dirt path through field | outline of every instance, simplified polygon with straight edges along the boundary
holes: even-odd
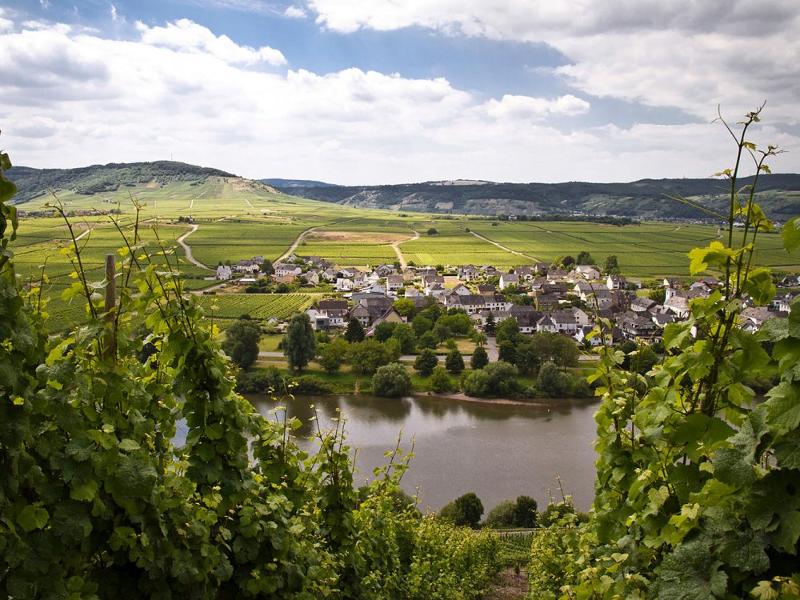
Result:
[[[412,230],[414,235],[407,239],[400,241],[393,242],[390,244],[396,254],[402,270],[407,268],[408,264],[399,246],[404,243],[417,240],[419,239],[420,235],[416,230]]]
[[[480,234],[474,231],[470,231],[472,235],[501,249],[509,253],[529,259],[535,262],[541,262],[540,259],[511,249]]]
[[[308,234],[324,226],[322,225],[309,228],[301,232],[285,253],[284,253],[273,262],[278,263],[282,261],[291,255],[292,255],[299,245],[305,238]]]
[[[199,225],[195,224],[191,225],[190,230],[178,237],[176,241],[183,249],[187,260],[195,266],[211,271],[212,269],[203,263],[193,257],[191,248],[185,241],[186,238],[199,229]]]

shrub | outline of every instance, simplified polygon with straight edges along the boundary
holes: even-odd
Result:
[[[441,518],[458,526],[468,526],[472,528],[477,528],[484,510],[482,503],[475,493],[469,492],[457,498],[443,507],[439,514]]]
[[[262,393],[271,391],[277,394],[284,392],[284,380],[279,370],[275,367],[269,367],[265,369],[256,369],[248,371],[240,371],[237,377],[236,387],[236,391],[240,393]]]
[[[439,363],[437,356],[433,350],[426,348],[416,357],[414,367],[422,376],[429,376]]]
[[[447,355],[445,363],[446,370],[455,375],[460,374],[464,370],[465,366],[463,358],[458,349],[452,349]]]
[[[292,380],[292,385],[291,389],[292,393],[300,395],[324,395],[332,393],[333,390],[330,384],[316,376],[310,375],[304,375]]]
[[[372,387],[374,395],[385,397],[400,397],[408,395],[411,391],[412,387],[411,379],[404,366],[398,363],[392,363],[378,368],[372,379]]]
[[[544,394],[553,397],[562,397],[570,395],[572,379],[568,374],[559,370],[553,362],[545,362],[539,370],[536,386],[539,391]]]
[[[338,338],[322,346],[317,361],[327,373],[333,373],[338,371],[341,365],[345,361],[349,348],[347,342],[341,338]]]
[[[419,336],[417,340],[417,344],[418,348],[422,349],[426,349],[435,350],[438,345],[439,341],[436,335],[433,331],[427,331]]]
[[[510,500],[505,500],[500,503],[488,513],[484,523],[488,527],[498,529],[502,529],[514,527],[514,515],[516,503]]]
[[[489,362],[488,355],[485,349],[481,346],[477,346],[473,352],[470,361],[470,365],[473,370],[481,369],[486,366]]]
[[[388,348],[383,344],[373,339],[368,339],[361,342],[351,344],[348,353],[348,359],[354,372],[361,374],[370,375],[374,374],[378,368],[391,362],[392,358]]]
[[[482,369],[468,373],[463,379],[462,388],[467,395],[478,397],[496,397],[513,396],[519,392],[519,383],[517,379],[517,371],[514,366],[502,361],[490,364]]]
[[[431,390],[437,393],[444,393],[452,391],[454,387],[453,383],[448,375],[447,370],[440,366],[436,366],[431,375],[429,382]]]

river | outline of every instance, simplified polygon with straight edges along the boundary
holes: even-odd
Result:
[[[414,457],[402,483],[407,493],[419,493],[420,508],[435,510],[461,494],[472,491],[480,497],[487,512],[502,500],[526,494],[534,497],[543,509],[551,496],[560,499],[557,476],[580,510],[588,509],[593,499],[595,425],[593,417],[597,403],[554,399],[545,406],[527,406],[471,402],[429,397],[390,399],[365,396],[297,397],[287,404],[256,397],[249,397],[259,411],[266,415],[279,404],[286,405],[288,414],[303,422],[296,435],[301,446],[309,450],[315,443],[309,439],[315,430],[311,405],[315,406],[322,426],[329,426],[338,408],[345,417],[348,445],[358,449],[356,483],[363,483],[375,467],[385,462],[384,452],[394,448],[398,435],[402,434],[402,447],[408,450],[414,438]]]

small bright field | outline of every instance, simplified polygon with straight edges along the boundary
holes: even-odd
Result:
[[[307,309],[317,296],[311,294],[297,293],[290,294],[224,294],[199,296],[198,300],[210,318],[226,319],[236,319],[244,315],[249,316],[254,319],[265,320],[271,318],[284,319],[297,312]]]

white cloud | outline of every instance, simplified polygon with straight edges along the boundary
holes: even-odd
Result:
[[[3,17],[6,13],[4,9],[0,6],[0,32],[12,29],[14,25],[13,21]]]
[[[150,27],[138,21],[136,25],[141,34],[142,43],[168,48],[182,52],[197,53],[205,55],[211,55],[227,63],[236,64],[250,65],[262,62],[277,66],[286,64],[286,59],[280,51],[267,46],[256,48],[238,45],[226,35],[217,36],[209,29],[187,19],[181,19],[163,26]]]
[[[587,113],[590,108],[590,103],[572,95],[566,95],[553,99],[540,98],[516,95],[504,95],[500,101],[493,99],[487,103],[487,113],[496,118],[504,118],[541,119],[551,115],[574,116]]]
[[[111,5],[110,3],[110,14],[112,21],[117,22],[119,17],[116,6],[112,3]]]
[[[554,119],[562,123],[590,109],[588,102],[571,94],[551,99],[508,95],[486,101],[452,85],[444,78],[416,79],[353,68],[325,74],[301,70],[259,69],[263,49],[247,48],[187,20],[158,27],[140,25],[138,40],[109,39],[95,32],[51,26],[0,35],[0,95],[0,122],[4,143],[15,163],[36,166],[79,166],[87,164],[168,158],[220,168],[252,177],[278,176],[321,179],[345,183],[380,183],[465,177],[508,181],[629,180],[642,177],[705,176],[726,167],[730,151],[728,136],[718,125],[694,124],[675,126],[638,125],[628,129],[609,126],[564,133],[553,126]],[[767,126],[758,129],[755,141],[775,143],[794,151],[775,160],[775,171],[800,169],[800,139]],[[773,120],[768,106],[765,123]]]
[[[286,17],[299,19],[307,17],[306,11],[301,7],[294,5],[290,5],[285,9],[284,14]]]
[[[446,32],[497,39],[548,43],[566,55],[572,64],[554,71],[583,92],[641,102],[653,106],[675,106],[702,117],[710,116],[709,107],[720,103],[739,113],[768,98],[774,117],[798,124],[797,104],[800,99],[800,13],[796,0],[765,0],[757,4],[746,0],[586,0],[567,2],[547,0],[439,0],[308,0],[320,26],[344,33],[366,28],[384,31],[418,25]]]

